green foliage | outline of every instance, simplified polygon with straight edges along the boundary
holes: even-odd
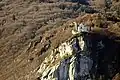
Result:
[[[70,56],[68,52],[67,54],[63,56],[63,59],[66,59],[72,56],[71,54]]]

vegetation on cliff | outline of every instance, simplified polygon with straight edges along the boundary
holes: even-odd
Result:
[[[68,25],[71,23],[75,21],[79,23],[84,22],[85,24],[94,28],[93,33],[98,33],[102,35],[107,35],[109,38],[119,42],[120,32],[120,1],[118,0],[113,0],[112,3],[108,1],[112,1],[110,0],[93,0],[96,2],[88,2],[88,0],[80,0],[79,1],[73,0],[0,0],[0,79],[3,80],[34,80],[37,78],[36,73],[39,68],[39,67],[44,60],[46,56],[49,56],[51,51],[52,50],[56,48],[62,43],[72,36],[71,30],[73,29]],[[83,1],[84,4],[79,4],[81,3],[80,1]]]

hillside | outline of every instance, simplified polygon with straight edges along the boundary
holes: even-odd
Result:
[[[89,2],[83,2],[79,2],[83,4],[76,3],[80,1],[76,1],[72,0],[70,1],[62,0],[64,1],[48,0],[0,0],[0,80],[39,80],[37,72],[39,69],[42,62],[44,61],[45,57],[48,57],[53,49],[57,48],[58,46],[72,36],[71,30],[73,29],[68,25],[72,22],[75,21],[79,23],[84,22],[95,27],[95,32],[99,33],[103,33],[103,35],[106,35],[110,37],[108,38],[115,39],[119,42],[120,32],[119,34],[120,28],[119,5],[119,3],[114,2],[109,10],[105,13],[100,13],[99,9],[93,9],[93,6],[83,5]],[[108,29],[106,30],[108,31],[103,31],[102,27],[107,24]],[[115,14],[112,13],[114,12]]]
[[[44,54],[48,49],[53,47],[57,45],[69,36],[70,36],[69,32],[65,32],[64,27],[59,27],[62,25],[71,18],[72,14],[75,14],[71,11],[73,10],[63,10],[58,7],[62,4],[63,4],[63,3],[38,3],[37,1],[23,0],[5,0],[0,2],[0,8],[1,6],[0,15],[0,79],[3,80],[32,80],[36,79],[35,74],[36,76],[35,71],[38,67],[40,64],[42,60],[41,57],[44,59],[45,54]],[[68,35],[67,37],[61,38],[60,37],[60,36],[63,37],[60,32],[62,32],[66,35]],[[75,5],[71,3],[64,3],[64,4],[73,5]],[[59,39],[57,38],[56,38],[59,34],[60,41],[56,41]],[[40,56],[43,54],[43,56],[44,57]]]

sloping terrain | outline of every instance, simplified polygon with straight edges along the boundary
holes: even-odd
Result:
[[[92,26],[96,28],[95,31],[100,32],[105,32],[100,28],[106,25],[106,21],[110,27],[107,31],[112,33],[113,34],[104,33],[106,34],[111,36],[111,35],[119,37],[119,29],[120,31],[119,25],[119,21],[120,23],[118,16],[117,16],[119,12],[116,13],[116,16],[112,16],[110,15],[114,13],[107,13],[107,16],[103,14],[87,14],[84,12],[92,13],[97,12],[91,8],[89,8],[89,6],[82,5],[77,3],[67,2],[58,1],[54,0],[4,0],[0,0],[0,80],[36,80],[39,75],[36,73],[39,69],[41,63],[44,61],[45,57],[50,55],[52,49],[56,48],[62,43],[72,36],[71,31],[71,27],[69,27],[69,24],[74,21],[77,21],[78,23],[82,22],[86,22],[87,24]],[[116,11],[116,7],[111,7],[111,10]],[[117,18],[117,22],[115,21]],[[80,12],[83,11],[83,13]],[[81,16],[84,15],[86,16]],[[114,17],[115,19],[112,18]],[[99,27],[100,29],[97,28]]]
[[[38,67],[40,64],[42,60],[41,58],[43,58],[44,60],[45,53],[48,49],[56,46],[62,41],[66,39],[70,36],[69,30],[67,30],[63,27],[59,27],[62,25],[71,18],[72,14],[75,14],[71,11],[73,10],[64,10],[59,8],[59,5],[63,3],[42,3],[32,0],[4,0],[0,2],[0,9],[1,7],[0,14],[0,80],[32,80],[36,79],[35,74],[36,76],[35,71]],[[69,3],[64,3],[66,5],[73,5],[75,4]],[[64,35],[60,34],[63,33],[64,33]]]

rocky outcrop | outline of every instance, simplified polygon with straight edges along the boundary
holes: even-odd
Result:
[[[39,74],[41,74],[41,80],[68,80],[66,79],[74,80],[75,76],[77,79],[78,73],[76,73],[76,67],[75,63],[76,64],[80,61],[83,61],[83,64],[85,60],[86,63],[89,63],[90,59],[88,57],[81,55],[81,60],[80,58],[78,62],[77,61],[77,55],[75,55],[81,53],[79,52],[81,48],[81,51],[83,51],[85,46],[84,41],[82,36],[81,36],[77,38],[73,38],[63,43],[57,48],[53,50],[50,56],[45,58],[45,59],[41,65],[39,70],[38,71]],[[81,73],[88,74],[89,71],[83,72],[85,71],[81,71]],[[78,64],[78,67],[80,67],[80,64]],[[81,65],[84,66],[89,67],[86,65]],[[79,41],[79,42],[76,41],[80,40]],[[92,62],[91,60],[90,64]],[[80,44],[80,49],[79,47]],[[78,52],[80,53],[77,53]]]
[[[116,44],[113,40],[111,40],[104,36],[99,35],[85,34],[81,34],[80,36],[74,37],[68,41],[65,42],[61,44],[58,48],[53,50],[50,56],[46,58],[44,62],[41,65],[39,71],[38,70],[39,76],[41,73],[40,79],[43,80],[93,80],[95,79],[102,80],[100,79],[105,80],[112,79],[113,76],[118,72],[119,72],[119,54],[118,56],[119,51],[120,50],[118,50],[120,46]],[[45,61],[48,61],[47,64],[45,64]],[[42,68],[45,66],[46,66],[46,68]],[[114,48],[111,46],[115,46]],[[49,58],[52,57],[51,59]]]
[[[101,79],[105,79],[107,80],[112,78],[112,76],[110,76],[115,74],[109,74],[109,72],[103,72],[108,70],[104,70],[107,69],[109,70],[110,69],[105,67],[109,66],[112,72],[112,65],[109,63],[105,63],[105,58],[109,58],[109,56],[106,57],[107,54],[107,50],[106,49],[109,49],[106,44],[106,42],[111,42],[106,40],[109,40],[104,37],[99,36],[99,38],[90,34],[88,34],[84,33],[79,36],[76,36],[63,43],[57,48],[52,50],[51,54],[47,57],[45,59],[41,65],[40,64],[40,69],[38,70],[39,78],[42,80],[86,80]],[[106,50],[106,52],[104,51]],[[106,54],[104,54],[105,52]]]

